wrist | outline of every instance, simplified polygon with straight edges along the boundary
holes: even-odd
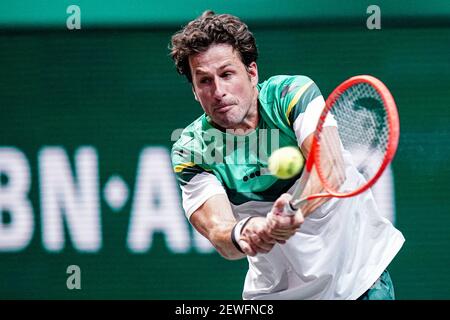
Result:
[[[247,224],[251,218],[254,218],[254,216],[250,216],[248,217],[243,219],[237,222],[234,226],[231,231],[231,239],[234,246],[242,253],[244,253],[238,242],[240,238],[242,231]]]

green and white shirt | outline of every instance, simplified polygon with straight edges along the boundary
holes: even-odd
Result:
[[[317,121],[303,121],[306,115],[312,119],[319,116],[324,103],[323,98],[316,84],[306,76],[275,76],[258,85],[259,94],[258,98],[260,119],[257,128],[252,132],[244,136],[218,130],[209,122],[209,117],[203,114],[183,131],[178,141],[174,144],[172,152],[172,159],[176,176],[183,191],[183,205],[188,217],[208,198],[214,194],[226,193],[232,205],[241,205],[250,201],[265,202],[273,202],[293,185],[298,176],[288,180],[280,180],[269,174],[267,160],[273,150],[286,146],[299,146],[308,135],[314,131]]]
[[[292,193],[300,175],[288,180],[280,180],[268,174],[267,160],[273,150],[286,146],[299,146],[314,131],[325,102],[316,84],[307,76],[273,76],[259,85],[258,106],[260,118],[257,129],[243,137],[221,131],[212,126],[207,116],[203,115],[186,127],[172,149],[173,168],[182,191],[183,206],[188,219],[210,197],[219,194],[227,195],[237,220],[250,216],[265,216],[270,210],[275,200],[284,192]],[[382,273],[400,249],[404,241],[402,234],[386,219],[380,216],[372,194],[368,191],[358,196],[346,199],[331,199],[308,216],[298,232],[283,245],[276,244],[269,253],[248,257],[249,267],[244,286],[243,299],[355,299],[364,293]],[[363,177],[352,164],[351,154],[343,150],[347,178],[344,187],[349,189]],[[324,126],[338,126],[330,114],[326,120]]]

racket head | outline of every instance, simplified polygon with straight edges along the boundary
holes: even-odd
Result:
[[[400,129],[398,113],[394,99],[386,86],[375,77],[367,75],[361,75],[350,78],[339,85],[327,98],[325,107],[320,117],[314,136],[312,149],[315,165],[319,178],[330,196],[341,198],[354,196],[365,191],[375,184],[395,155],[398,145]],[[331,113],[337,123],[339,135],[343,148],[350,153],[354,165],[365,177],[353,190],[339,190],[329,179],[329,174],[325,169],[324,153],[329,151],[323,138],[325,118]]]

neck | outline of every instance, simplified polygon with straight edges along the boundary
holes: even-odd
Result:
[[[252,131],[256,129],[258,125],[260,116],[259,113],[257,101],[254,102],[256,103],[254,103],[245,117],[242,122],[237,125],[233,128],[230,128],[233,130],[237,132],[237,134],[246,134],[250,131]]]

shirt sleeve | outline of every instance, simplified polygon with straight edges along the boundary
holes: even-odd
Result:
[[[313,80],[305,76],[292,76],[285,79],[282,86],[280,99],[282,111],[285,115],[286,120],[289,126],[294,130],[299,147],[309,135],[314,132],[321,114],[325,106],[325,101],[318,87]],[[330,113],[325,120],[324,126],[338,126],[333,116]]]
[[[187,183],[183,185],[179,185],[182,191],[182,202],[185,213],[187,218],[190,219],[191,215],[205,202],[211,197],[215,195],[222,194],[226,195],[226,191],[214,174],[204,172],[197,174]]]
[[[306,110],[295,118],[293,125],[293,128],[298,142],[298,146],[301,146],[305,139],[311,134],[315,131],[318,121],[325,105],[325,102],[322,96],[318,96],[308,104]],[[333,115],[329,113],[326,118],[323,126],[337,126],[336,122]]]
[[[212,172],[192,162],[188,156],[187,158],[188,151],[175,145],[172,149],[172,162],[174,172],[182,193],[182,204],[187,218],[190,219],[191,215],[207,200],[214,195],[223,194],[227,195],[225,190],[221,183]]]

